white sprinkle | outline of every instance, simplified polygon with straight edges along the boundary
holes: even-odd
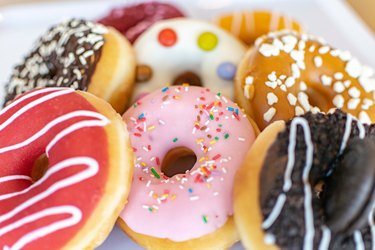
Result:
[[[292,93],[288,93],[287,98],[290,105],[295,106],[297,101],[297,99]]]
[[[366,111],[361,111],[359,114],[359,121],[362,123],[367,124],[371,124],[371,120]]]
[[[250,85],[245,85],[244,88],[244,94],[247,99],[250,99]]]
[[[369,67],[371,66],[364,65],[363,67],[362,65],[362,70],[361,77],[371,77],[374,75],[374,71],[373,68]]]
[[[323,61],[321,57],[319,56],[315,56],[314,59],[314,63],[317,68],[321,67],[323,65]]]
[[[284,42],[284,50],[286,53],[290,53],[293,50],[297,43],[297,39],[296,37],[291,35],[287,35],[287,36],[282,37],[282,41]]]
[[[333,101],[332,101],[335,107],[338,108],[342,108],[344,105],[344,97],[341,95],[336,95],[333,99]]]
[[[276,73],[274,70],[272,73],[268,75],[268,79],[271,81],[276,81],[277,79]]]
[[[367,93],[371,92],[375,90],[375,80],[374,78],[360,77],[359,80],[359,82],[363,88]]]
[[[301,104],[305,111],[309,111],[311,107],[309,102],[307,94],[303,92],[299,92],[298,95],[298,100],[300,104]]]
[[[274,245],[276,241],[276,237],[272,234],[268,233],[266,233],[264,239],[264,243],[268,245]]]
[[[316,47],[314,46],[316,45],[313,45],[309,47],[309,52],[313,53],[314,52]]]
[[[341,81],[338,81],[334,83],[333,88],[336,93],[342,93],[345,89],[345,87]]]
[[[164,125],[165,125],[165,122],[162,120],[158,120],[159,124]]]
[[[328,46],[323,46],[319,48],[318,52],[321,54],[325,54],[329,52],[330,51],[330,47]]]
[[[214,196],[218,196],[219,194],[219,192],[214,192],[213,194]]]
[[[319,107],[315,107],[317,106],[313,107],[312,107],[310,111],[314,114],[321,112],[320,111]]]
[[[344,86],[347,88],[351,85],[351,81],[349,80],[345,80],[344,82]]]
[[[279,78],[280,80],[284,80],[288,77],[285,75],[280,75]]]
[[[284,46],[283,43],[278,39],[276,38],[274,39],[272,44],[281,50],[282,50]]]
[[[362,109],[367,110],[374,104],[373,100],[366,98],[365,98],[362,103]]]
[[[288,77],[285,82],[285,84],[288,88],[292,87],[295,83],[295,79],[292,77]]]
[[[241,137],[238,137],[238,141],[243,141],[241,142],[245,141],[245,138]]]
[[[272,107],[265,113],[264,113],[263,117],[266,122],[268,122],[273,118],[276,113],[276,109],[273,107]]]
[[[332,83],[332,78],[326,75],[322,75],[321,77],[321,81],[324,86],[330,86]]]
[[[334,78],[337,80],[342,80],[344,76],[341,72],[337,72],[334,74]]]
[[[343,61],[349,61],[352,57],[351,53],[348,51],[341,51],[341,53],[339,53],[339,58]]]
[[[348,94],[353,98],[359,98],[361,93],[360,93],[359,89],[355,87],[351,87],[348,91]]]
[[[293,59],[297,62],[305,60],[304,59],[304,51],[301,51],[293,50],[290,54],[292,58]]]
[[[266,80],[265,85],[273,89],[275,89],[277,85],[277,82],[275,81],[273,82],[267,81]]]
[[[287,91],[287,89],[286,84],[285,86],[284,84],[280,86],[280,89],[285,92]]]
[[[295,115],[298,116],[304,114],[304,110],[299,106],[296,106],[295,109]]]
[[[349,110],[353,110],[356,109],[360,102],[360,99],[358,98],[354,99],[350,99],[347,104],[347,106]]]
[[[336,57],[340,55],[341,51],[337,49],[334,49],[330,51],[330,54],[334,57]]]
[[[274,45],[270,44],[262,44],[260,48],[259,47],[259,52],[264,56],[266,57],[277,56],[279,55],[280,51],[278,47]]]
[[[278,102],[278,98],[274,93],[270,92],[267,94],[267,97],[268,105],[270,105],[270,106]]]
[[[362,69],[361,70],[361,65],[358,60],[354,58],[347,62],[345,69],[348,74],[352,77],[354,78],[358,78],[360,76]]]
[[[307,86],[305,82],[303,81],[301,81],[300,84],[300,91],[306,91],[307,90]]]
[[[84,52],[82,56],[86,58],[87,58],[93,55],[94,53],[95,52],[91,50],[87,50],[89,51]]]
[[[247,76],[245,80],[246,85],[250,85],[253,84],[254,79],[255,78],[251,76]]]
[[[302,40],[300,40],[298,44],[298,49],[300,50],[304,50],[306,46],[306,42]]]
[[[82,56],[79,56],[79,59],[82,65],[86,65],[87,63],[86,59]]]
[[[292,72],[292,76],[296,79],[300,77],[300,70],[297,64],[292,64],[291,68]]]

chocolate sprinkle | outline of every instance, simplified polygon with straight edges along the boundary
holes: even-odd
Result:
[[[99,24],[79,19],[70,19],[51,28],[43,35],[39,39],[30,53],[24,58],[23,62],[16,66],[14,69],[9,82],[5,88],[6,93],[5,104],[12,100],[17,96],[34,88],[43,87],[56,87],[54,86],[69,87],[81,90],[87,90],[91,78],[94,72],[96,65],[100,58],[102,47],[105,41],[103,34],[107,33],[107,28]]]
[[[261,192],[260,200],[263,216],[265,219],[269,217],[276,204],[277,199],[281,194],[285,194],[286,199],[280,213],[271,225],[264,229],[267,235],[273,235],[274,243],[282,249],[303,249],[306,231],[305,205],[304,203],[305,195],[303,179],[302,177],[306,162],[306,153],[307,147],[302,126],[297,126],[297,132],[295,150],[295,159],[291,176],[292,186],[287,192],[283,191],[284,177],[288,160],[288,149],[292,120],[286,123],[286,129],[279,133],[275,142],[271,145],[264,162],[261,174]],[[314,190],[314,187],[325,181],[332,173],[337,164],[341,153],[340,149],[343,141],[347,118],[347,114],[339,110],[334,113],[326,115],[320,113],[316,114],[308,113],[302,116],[308,123],[310,128],[313,153],[313,157],[312,164],[308,179],[312,190],[311,204],[313,216],[313,226],[314,230],[313,239],[313,249],[318,249],[322,243],[323,233],[323,229],[326,225],[326,221],[323,202],[320,197],[320,193]],[[329,243],[329,249],[356,249],[357,244],[354,235],[335,234],[331,232]],[[362,237],[364,249],[371,249],[372,244],[372,240],[370,227],[368,224],[356,232]],[[351,122],[350,133],[348,139],[358,138],[360,131],[357,122],[354,118]],[[375,126],[371,126],[363,125],[365,132],[367,138],[375,138]]]

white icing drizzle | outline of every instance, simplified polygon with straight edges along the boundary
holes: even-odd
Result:
[[[286,200],[286,195],[284,194],[280,194],[278,197],[275,205],[271,212],[267,218],[262,224],[262,228],[265,229],[267,229],[272,226],[273,222],[274,223],[281,212]]]
[[[328,250],[331,238],[331,233],[330,229],[326,226],[323,226],[321,227],[322,231],[322,238],[320,243],[319,246],[318,250]]]
[[[354,233],[354,239],[356,247],[356,250],[365,250],[364,244],[361,232],[358,230],[357,229]]]
[[[359,131],[359,138],[362,139],[364,138],[366,133],[365,130],[364,125],[359,121],[357,121],[357,127]]]
[[[31,177],[23,175],[12,175],[10,176],[0,177],[0,184],[2,183],[11,181],[16,180],[25,180],[32,181]]]
[[[12,224],[7,226],[0,230],[0,236],[5,234],[24,225],[45,217],[53,215],[70,214],[71,217],[52,223],[45,227],[36,230],[32,232],[27,234],[18,240],[12,247],[4,246],[4,250],[15,250],[22,249],[24,246],[38,238],[43,237],[58,230],[72,226],[76,224],[81,220],[82,216],[82,212],[74,206],[56,206],[58,207],[50,208],[46,209],[34,214],[26,216],[26,217]]]
[[[7,213],[0,215],[0,223],[1,223],[13,217],[24,210],[48,197],[57,191],[66,187],[76,184],[97,174],[99,166],[95,159],[88,157],[74,157],[62,161],[51,167],[42,178],[33,185],[24,190],[10,194],[0,195],[0,201],[8,199],[26,193],[42,184],[54,174],[74,166],[85,165],[88,167],[87,168],[71,176],[53,183],[52,185],[42,192],[30,198]],[[73,216],[69,219],[65,219],[51,224],[33,231],[20,238],[13,247],[8,247],[8,249],[19,249],[34,240],[63,228],[77,224],[81,218],[81,212],[78,208],[69,206],[75,209],[72,209],[65,211],[60,209],[62,207],[55,207],[40,211],[36,213],[23,218],[8,225],[0,229],[0,237],[5,234],[11,232],[11,231],[24,225],[50,215],[55,214],[60,210],[59,214],[69,213]]]
[[[233,15],[233,19],[232,23],[231,30],[235,36],[239,36],[240,35],[242,20],[242,13],[240,12],[235,12]]]
[[[280,14],[276,12],[272,12],[274,13],[271,13],[271,18],[270,25],[269,27],[270,31],[274,31],[278,29],[279,24],[280,20]]]
[[[349,114],[347,114],[347,117],[345,125],[345,129],[343,137],[340,148],[340,155],[343,152],[346,146],[348,140],[351,133],[351,124],[353,119],[351,115]]]

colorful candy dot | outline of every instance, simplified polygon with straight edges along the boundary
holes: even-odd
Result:
[[[190,187],[188,190],[189,193],[192,193],[193,191]]]
[[[226,139],[230,136],[229,135],[227,132],[224,136],[225,140]]]
[[[232,63],[226,62],[223,63],[221,63],[217,68],[217,73],[220,78],[224,80],[231,81],[233,80],[236,73],[237,66]]]
[[[203,32],[198,38],[198,45],[201,49],[205,51],[209,51],[214,50],[218,43],[218,37],[214,34],[211,32]]]
[[[208,222],[207,216],[205,215],[202,216],[202,217],[205,224],[209,223]]]
[[[178,140],[178,138],[174,138],[173,141],[173,142],[177,142]]]
[[[170,47],[174,45],[177,41],[177,35],[175,31],[173,29],[169,28],[166,28],[160,31],[158,36],[158,40],[160,44],[166,47]]]

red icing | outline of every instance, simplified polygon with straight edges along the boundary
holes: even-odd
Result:
[[[56,172],[39,185],[25,193],[8,199],[1,199],[1,195],[21,191],[34,184],[27,180],[17,180],[0,183],[0,230],[13,223],[42,210],[59,206],[73,206],[82,211],[82,218],[77,224],[63,228],[27,243],[24,248],[31,249],[61,249],[82,228],[103,195],[109,169],[108,162],[107,137],[103,127],[94,126],[79,129],[65,136],[54,145],[49,153],[49,172],[58,163],[66,159],[79,156],[90,157],[98,162],[99,169],[96,174],[77,183],[64,187],[5,220],[1,218],[5,214],[34,197],[38,196],[57,183],[67,179],[87,169],[87,165],[79,164]],[[94,107],[81,96],[74,91],[46,101],[19,116],[11,124],[0,131],[0,149],[23,141],[39,131],[50,122],[63,115],[78,110],[96,111]],[[30,176],[33,163],[45,150],[47,145],[58,133],[79,121],[96,120],[98,118],[88,117],[77,117],[62,122],[43,134],[36,140],[18,149],[0,153],[0,178],[15,175],[23,175]],[[72,216],[68,214],[55,214],[35,220],[0,236],[0,250],[7,246],[12,246],[23,237],[29,233]],[[24,101],[0,116],[0,127],[12,115],[26,105],[44,96],[61,90],[54,90],[50,92],[39,94]]]
[[[166,47],[170,47],[174,45],[175,44],[177,40],[177,36],[176,32],[172,29],[168,28],[161,30],[158,36],[158,40],[160,43],[162,45]]]
[[[179,17],[183,17],[184,15],[180,10],[173,6],[169,4],[156,2],[148,2],[150,3],[145,3],[113,9],[109,14],[98,21],[98,22],[108,26],[111,26],[115,28],[119,31],[132,43],[149,27],[154,23],[161,20]]]

